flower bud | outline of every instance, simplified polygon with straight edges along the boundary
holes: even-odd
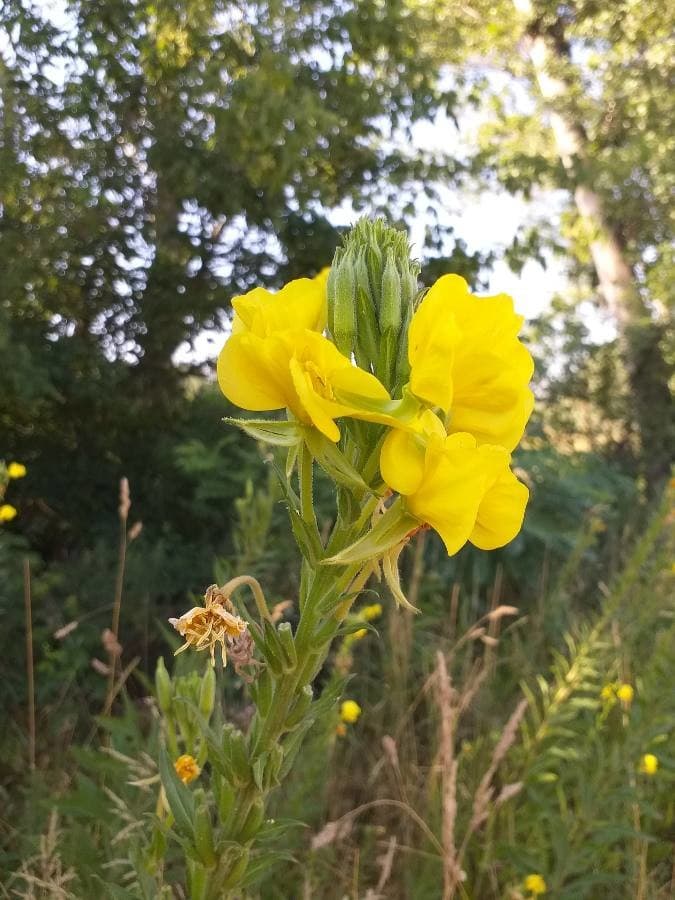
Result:
[[[356,333],[355,284],[354,258],[352,253],[345,253],[339,263],[332,267],[327,286],[327,291],[330,329],[335,343],[341,353],[351,357]]]
[[[172,695],[172,686],[171,679],[166,669],[163,658],[159,657],[157,664],[155,676],[155,683],[157,699],[160,709],[164,715],[168,715],[171,709]]]
[[[202,678],[199,697],[199,712],[208,720],[210,718],[214,708],[216,683],[215,669],[211,666],[208,666]]]
[[[379,320],[380,332],[384,335],[395,332],[400,328],[402,317],[401,303],[403,294],[401,279],[395,266],[393,252],[389,248],[382,278],[382,294],[379,312]]]
[[[379,219],[373,222],[366,220],[359,221],[345,238],[343,247],[337,250],[328,283],[329,328],[338,349],[347,356],[354,352],[358,366],[376,374],[389,390],[400,387],[406,377],[407,353],[407,329],[417,291],[418,264],[410,259],[410,249],[406,235]]]

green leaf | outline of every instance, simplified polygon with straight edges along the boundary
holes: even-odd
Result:
[[[159,769],[162,782],[170,809],[174,817],[178,830],[190,840],[194,840],[194,818],[195,814],[194,799],[191,793],[178,777],[165,747],[161,747],[159,757]]]
[[[401,501],[397,500],[389,508],[375,526],[366,535],[335,555],[321,562],[326,565],[343,565],[377,559],[407,538],[410,533],[419,527],[419,521],[405,512]]]

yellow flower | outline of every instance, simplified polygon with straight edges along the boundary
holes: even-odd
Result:
[[[364,628],[359,629],[351,634],[353,641],[357,641],[362,639],[368,634],[368,630]]]
[[[408,357],[411,366],[410,387],[413,394],[430,405],[438,407],[447,415],[448,432],[470,432],[480,444],[498,444],[511,451],[520,439],[533,407],[533,395],[528,386],[534,369],[531,355],[517,338],[524,319],[514,312],[512,299],[504,294],[479,298],[469,292],[467,283],[458,275],[446,275],[439,279],[429,290],[412,319],[409,331]]]
[[[176,772],[181,781],[187,785],[199,777],[201,770],[193,756],[187,754],[183,754],[175,761],[174,766]]]
[[[360,705],[355,700],[346,700],[342,702],[340,709],[340,716],[343,722],[349,724],[353,724],[357,722],[362,712]]]
[[[368,622],[372,621],[378,618],[382,615],[382,605],[379,603],[375,603],[367,606],[362,609],[360,614],[362,619]]]
[[[326,283],[329,269],[324,269],[315,279],[302,278],[291,281],[276,294],[261,288],[256,288],[246,294],[234,298],[232,302],[234,313],[232,328],[232,334],[248,332],[261,337],[266,337],[273,333],[290,329],[307,329],[322,333],[326,324],[327,310]]]
[[[534,895],[541,895],[547,892],[547,885],[544,878],[539,874],[534,873],[526,876],[524,880],[524,889]]]
[[[634,695],[634,688],[629,684],[621,684],[616,691],[616,695],[618,698],[624,705],[629,706],[632,702]]]
[[[655,775],[658,769],[659,765],[658,757],[651,753],[647,753],[642,756],[640,760],[639,769],[640,772],[649,776]]]
[[[15,507],[9,504],[2,504],[0,507],[0,522],[8,522],[14,519],[17,515],[17,511]]]
[[[602,700],[608,703],[614,703],[616,698],[616,685],[613,683],[609,683],[604,685],[601,691],[600,695]]]
[[[27,474],[27,469],[25,465],[21,463],[15,462],[11,462],[7,467],[7,476],[11,479],[18,479],[23,477]]]
[[[324,336],[308,329],[275,332],[263,337],[250,331],[234,334],[226,343],[218,359],[218,378],[221,389],[227,398],[237,406],[254,411],[268,411],[287,408],[302,422],[313,425],[332,441],[337,441],[341,435],[334,420],[342,416],[354,416],[370,419],[371,415],[361,404],[367,405],[368,401],[389,401],[389,394],[376,377],[355,366]]]
[[[226,647],[234,642],[247,631],[247,623],[235,614],[231,602],[215,589],[211,588],[205,593],[205,606],[193,608],[178,618],[170,618],[169,621],[173,626],[185,639],[185,643],[176,651],[176,655],[191,646],[198,651],[209,649],[213,665],[215,661],[215,646],[220,643],[223,666],[227,662]]]
[[[383,479],[393,489],[405,497],[405,510],[422,523],[427,523],[437,531],[443,540],[449,555],[453,555],[469,540],[478,548],[488,550],[503,546],[516,536],[521,527],[529,494],[528,490],[509,469],[510,455],[503,447],[485,444],[479,447],[472,434],[456,433],[446,436],[441,421],[428,410],[421,418],[419,431],[415,434],[396,429],[389,432],[382,447],[380,466]]]

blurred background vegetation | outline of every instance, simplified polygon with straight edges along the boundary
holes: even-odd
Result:
[[[431,535],[412,547],[405,565],[424,614],[412,622],[384,597],[379,632],[340,649],[322,679],[352,668],[363,717],[340,738],[332,725],[310,739],[302,772],[278,803],[284,814],[303,822],[283,838],[294,855],[250,888],[257,897],[440,897],[448,851],[444,770],[459,760],[458,834],[469,833],[458,897],[520,897],[527,872],[542,873],[553,897],[672,897],[675,751],[672,510],[663,496],[674,448],[670,374],[675,349],[669,328],[675,271],[671,225],[675,161],[672,107],[674,7],[654,0],[551,2],[544,0],[289,0],[277,2],[75,0],[62,4],[4,0],[0,22],[0,459],[24,462],[29,474],[7,488],[18,517],[0,526],[1,705],[5,721],[0,747],[0,865],[9,897],[137,897],[114,864],[154,799],[129,784],[128,759],[153,758],[157,727],[149,697],[156,659],[176,646],[164,623],[214,581],[244,568],[264,581],[278,602],[293,601],[296,585],[294,548],[264,449],[220,422],[231,411],[213,383],[212,358],[202,349],[204,332],[226,332],[230,299],[258,283],[271,288],[329,265],[346,217],[381,214],[416,231],[424,282],[452,270],[481,290],[501,262],[519,274],[531,260],[556,267],[547,310],[528,324],[528,342],[537,360],[537,408],[517,462],[533,492],[524,532],[510,547],[489,556],[468,548],[449,561]],[[512,195],[529,210],[527,221],[501,248],[472,250],[445,212],[449,197],[463,209],[496,192]],[[471,830],[471,798],[523,690],[530,701],[502,778],[519,792],[501,806],[495,786],[488,816]],[[104,643],[120,572],[124,576],[119,640],[125,680],[111,715],[102,718],[111,645]],[[27,715],[24,592],[29,560],[37,726],[35,771],[31,771]],[[624,680],[637,687],[631,708],[602,704],[602,685]],[[246,721],[246,687],[232,675],[224,702],[229,717]],[[502,603],[519,608],[518,615],[467,639],[476,621]],[[443,120],[449,145],[424,147],[425,127]],[[132,486],[129,521],[119,522],[118,489],[123,476]],[[646,751],[659,755],[655,777],[638,774],[637,762]],[[442,710],[466,694],[449,739]],[[598,320],[612,323],[601,341],[590,337]],[[440,650],[453,685],[444,694]],[[120,569],[120,524],[127,558]],[[334,515],[327,486],[324,517]]]

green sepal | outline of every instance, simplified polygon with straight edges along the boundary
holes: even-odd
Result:
[[[284,671],[289,672],[293,671],[296,667],[298,661],[297,652],[290,622],[282,622],[277,629],[277,633],[283,654],[284,667]]]
[[[233,781],[242,785],[249,784],[252,776],[245,737],[242,732],[228,722],[223,726],[222,741],[223,754],[229,762]]]
[[[169,807],[174,818],[178,831],[190,841],[194,841],[194,828],[195,808],[192,794],[179,778],[169,757],[166,748],[162,745],[159,752],[159,771]]]
[[[213,831],[210,812],[208,806],[205,801],[197,806],[194,823],[194,834],[195,848],[202,864],[208,868],[212,868],[216,865],[217,859],[215,852]]]
[[[367,397],[347,391],[335,391],[335,399],[344,405],[354,407],[367,413],[372,417],[372,421],[376,421],[386,425],[404,428],[422,411],[422,406],[409,390],[404,389],[402,399],[383,399],[371,397]]]
[[[265,644],[266,658],[274,674],[281,674],[281,672],[286,671],[287,664],[285,654],[277,631],[273,624],[266,619],[263,626]]]
[[[335,638],[345,637],[363,630],[367,631],[379,636],[379,632],[371,623],[364,621],[355,621],[342,625],[335,633]]]
[[[284,724],[285,731],[292,731],[300,725],[309,711],[313,698],[313,690],[310,684],[306,684],[300,691],[295,703],[291,709]]]
[[[224,422],[238,427],[255,439],[273,445],[290,447],[298,443],[302,439],[301,427],[297,421],[254,419],[242,419],[235,417],[224,417]]]
[[[240,832],[237,836],[239,842],[243,844],[252,839],[258,832],[263,824],[265,811],[263,802],[257,799],[252,805]]]
[[[376,560],[406,539],[410,533],[419,527],[419,521],[405,512],[401,501],[397,500],[387,510],[374,527],[361,538],[337,554],[321,562],[325,565],[341,565],[364,562],[368,560]]]
[[[360,474],[335,443],[327,438],[316,429],[306,428],[304,432],[304,438],[307,448],[318,463],[331,478],[338,483],[361,493],[371,490]]]
[[[264,773],[269,754],[265,751],[258,756],[253,763],[252,766],[253,781],[258,790],[262,792],[264,789]]]
[[[212,783],[214,790],[214,796],[218,813],[218,817],[221,822],[225,822],[230,814],[234,804],[236,796],[235,790],[230,780],[223,777],[218,773],[212,779]]]
[[[267,717],[272,706],[273,692],[273,682],[270,670],[267,668],[260,673],[256,679],[250,686],[250,692],[258,711],[259,715],[263,718]]]

